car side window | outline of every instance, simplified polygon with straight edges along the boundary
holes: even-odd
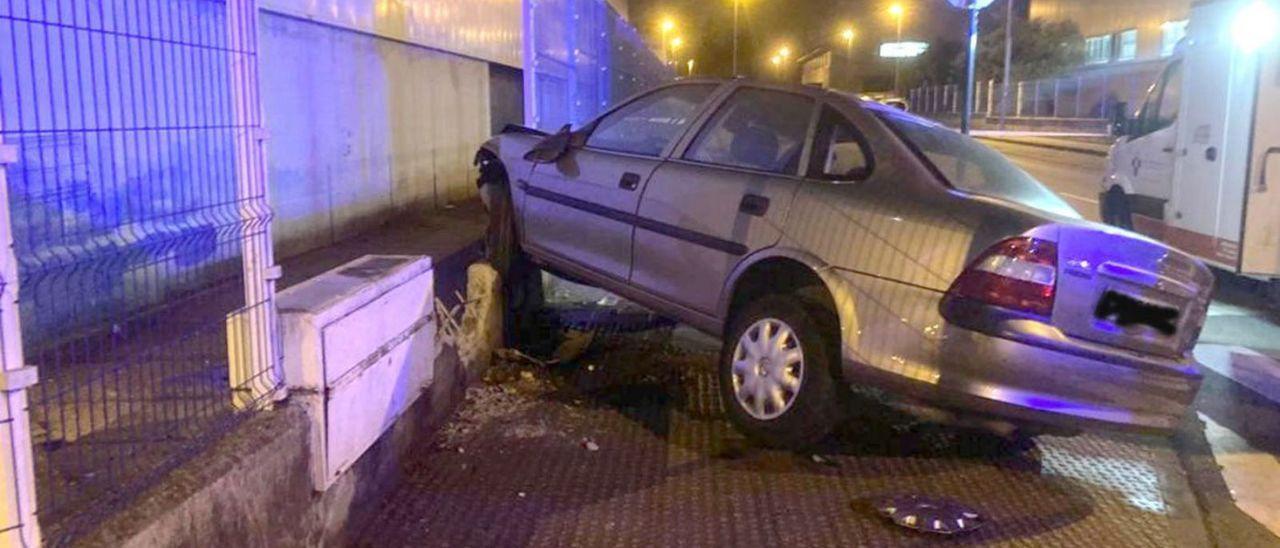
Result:
[[[699,107],[717,87],[713,84],[700,85],[682,85],[664,88],[642,97],[602,118],[596,125],[586,143],[590,148],[657,157],[681,133],[697,114]]]
[[[815,101],[805,96],[784,92],[750,88],[736,91],[701,131],[683,158],[697,162],[793,175],[798,169]]]
[[[861,180],[869,175],[872,167],[869,148],[863,135],[847,118],[830,106],[824,106],[816,129],[808,174],[812,178],[835,180]]]
[[[1175,61],[1168,66],[1158,83],[1149,92],[1139,116],[1139,135],[1145,135],[1171,126],[1177,119],[1181,99],[1182,77],[1181,62]]]

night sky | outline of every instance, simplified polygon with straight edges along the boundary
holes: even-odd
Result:
[[[798,56],[820,47],[831,47],[843,53],[844,44],[838,35],[842,28],[852,25],[858,34],[854,44],[854,59],[860,73],[884,75],[893,66],[874,55],[880,42],[893,40],[896,32],[893,18],[886,12],[893,0],[741,0],[743,8],[741,24],[740,61],[742,74],[766,77],[771,70],[767,60],[783,44],[789,45]],[[660,42],[660,20],[670,16],[678,26],[669,36],[681,36],[686,41],[678,56],[683,61],[691,56],[696,59],[697,73],[727,76],[731,73],[733,13],[733,0],[631,0],[631,18],[638,28],[655,43]],[[903,39],[933,42],[941,39],[962,41],[965,33],[965,17],[962,11],[951,7],[945,0],[899,0],[908,12],[904,18]],[[1003,11],[1006,0],[997,0],[987,11]]]

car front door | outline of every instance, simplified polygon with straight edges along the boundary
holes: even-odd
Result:
[[[725,279],[742,258],[753,251],[773,245],[779,240],[786,214],[797,187],[818,102],[801,94],[743,86],[731,94],[690,141],[682,156],[663,163],[650,179],[639,206],[631,284],[663,299],[708,316],[714,316]]]
[[[1132,138],[1133,157],[1129,161],[1136,194],[1167,200],[1171,197],[1178,131],[1176,122],[1180,105],[1182,81],[1181,61],[1174,61],[1166,69],[1155,87],[1150,91],[1138,118],[1137,135]]]
[[[557,162],[536,165],[524,185],[526,200],[523,210],[523,238],[527,246],[620,282],[626,282],[631,266],[633,219],[643,187],[668,150],[684,132],[704,102],[718,87],[714,84],[687,84],[662,88],[638,98],[605,115],[590,127],[585,146],[571,150]]]

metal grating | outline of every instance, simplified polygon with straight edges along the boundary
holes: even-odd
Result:
[[[32,440],[35,446],[40,520],[50,545],[63,544],[86,531],[228,430],[278,383],[267,362],[269,333],[271,309],[269,215],[262,178],[256,84],[256,7],[251,0],[8,0],[0,3],[0,138],[19,149],[18,162],[7,166],[13,234],[20,275],[20,308],[27,362],[40,368],[41,381],[31,392]]]

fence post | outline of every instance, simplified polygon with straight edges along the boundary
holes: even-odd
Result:
[[[265,136],[260,110],[257,53],[257,0],[226,0],[226,6],[236,174],[236,193],[241,229],[242,266],[244,306],[228,315],[227,320],[229,379],[234,407],[242,409],[256,408],[268,402],[273,395],[281,395],[283,383],[280,356],[280,341],[275,303],[275,283],[281,272],[274,262],[270,211],[264,165]]]
[[[959,110],[960,92],[959,85],[952,85],[952,114],[958,114]]]
[[[1054,90],[1052,110],[1054,118],[1058,118],[1060,114],[1060,79],[1055,78],[1054,83]]]
[[[1077,79],[1075,91],[1075,106],[1073,112],[1075,118],[1081,118],[1081,114],[1083,85],[1083,76],[1077,76]]]
[[[995,80],[991,78],[988,82],[986,111],[986,115],[989,119],[993,113],[995,90]]]
[[[1016,85],[1016,96],[1015,117],[1022,117],[1023,112],[1024,92],[1025,82],[1019,81]]]
[[[1111,106],[1110,75],[1104,72],[1103,76],[1101,110],[1099,117],[1102,118],[1109,118],[1111,115]]]
[[[25,364],[21,334],[18,300],[19,282],[17,260],[14,252],[6,166],[18,162],[18,149],[0,140],[0,418],[7,419],[7,424],[0,424],[0,545],[36,548],[42,544],[36,509],[36,488],[27,389],[37,382],[37,368]]]
[[[1041,86],[1041,80],[1036,80],[1035,82],[1032,109],[1032,117],[1038,117],[1040,114],[1039,106],[1040,102]]]

